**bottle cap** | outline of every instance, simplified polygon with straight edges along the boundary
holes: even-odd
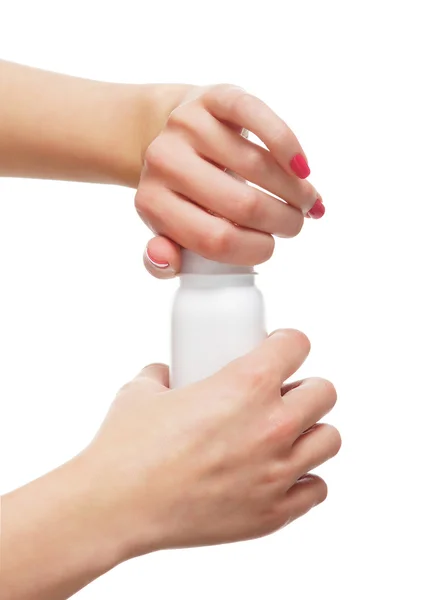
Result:
[[[249,274],[253,274],[255,269],[251,266],[246,266],[232,265],[209,260],[195,253],[185,249],[182,249],[182,260],[181,275],[193,274],[200,275],[218,275]]]

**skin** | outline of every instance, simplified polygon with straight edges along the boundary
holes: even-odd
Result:
[[[281,329],[273,334],[251,353],[233,362],[214,376],[188,387],[171,391],[168,387],[168,368],[164,365],[150,365],[120,390],[99,432],[87,448],[67,464],[3,498],[2,565],[2,599],[10,600],[57,600],[69,597],[88,583],[125,560],[158,550],[235,542],[270,534],[306,513],[326,498],[327,488],[323,480],[307,473],[335,455],[342,443],[335,427],[317,422],[336,404],[336,394],[333,385],[322,379],[309,379],[285,385],[285,381],[301,366],[309,351],[309,342],[301,332]]]
[[[169,114],[178,104],[190,86],[172,85],[126,85],[93,81],[45,71],[0,60],[0,176],[41,178],[99,183],[109,183],[136,188],[139,181],[144,151],[160,131]]]
[[[44,71],[0,60],[0,176],[45,178],[115,184],[137,189],[135,203],[138,214],[155,234],[144,253],[144,265],[157,278],[171,278],[181,271],[180,245],[196,251],[207,258],[234,264],[257,265],[270,258],[274,247],[274,235],[291,238],[300,232],[304,218],[320,196],[310,182],[297,177],[289,165],[294,155],[304,153],[294,133],[267,105],[241,88],[228,84],[205,87],[185,85],[134,85],[99,82]],[[264,148],[239,135],[243,128],[252,132],[265,144]],[[257,185],[260,189],[247,185],[240,178]],[[236,179],[223,170],[228,169],[237,174]]]
[[[283,386],[304,360],[310,348],[306,336],[293,330],[274,333],[257,349],[201,383],[179,390],[169,391],[167,366],[151,365],[119,392],[103,425],[89,446],[64,466],[1,498],[1,597],[5,600],[57,600],[66,598],[118,564],[133,557],[158,550],[229,542],[267,535],[307,512],[326,498],[326,483],[308,472],[335,455],[340,446],[340,436],[332,426],[316,424],[334,406],[336,395],[332,384],[318,378]],[[137,189],[135,203],[139,215],[155,234],[143,255],[146,267],[156,278],[174,277],[180,270],[180,245],[217,261],[254,265],[268,259],[273,251],[273,235],[296,236],[319,195],[307,181],[296,177],[289,165],[295,153],[305,156],[295,135],[264,103],[236,86],[125,85],[83,80],[0,61],[0,175],[119,184]],[[243,127],[259,136],[267,148],[260,147],[239,135]],[[261,190],[247,185],[240,178],[257,185]]]
[[[298,178],[290,167],[292,157],[298,154],[305,155],[297,138],[288,126],[262,101],[236,86],[224,84],[205,88],[195,88],[188,91],[180,105],[171,112],[161,133],[147,148],[140,182],[135,201],[137,212],[154,233],[162,235],[149,242],[144,260],[147,269],[155,276],[165,278],[173,277],[180,271],[181,261],[179,246],[183,246],[209,259],[232,264],[257,265],[271,258],[274,247],[274,236],[294,237],[301,231],[304,219],[320,195],[308,181]],[[243,128],[253,133],[265,144],[264,148],[239,135]],[[230,176],[223,168],[237,174],[237,178]],[[246,185],[247,180],[262,189]],[[156,263],[165,265],[160,269],[156,267]]]

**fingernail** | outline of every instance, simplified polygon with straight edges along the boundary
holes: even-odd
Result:
[[[168,262],[162,262],[155,260],[155,258],[151,256],[147,248],[146,253],[147,257],[150,263],[156,267],[162,269],[166,269],[170,266]]]
[[[299,178],[304,179],[308,177],[310,173],[310,169],[307,162],[302,154],[296,154],[292,159],[290,164],[291,168],[294,172]]]
[[[268,337],[272,337],[273,336],[286,334],[286,330],[282,328],[272,331],[269,335],[268,333]]]
[[[298,479],[297,481],[300,482],[308,480],[311,481],[313,480],[313,477],[308,473],[305,474],[299,478]]]
[[[308,216],[314,219],[320,219],[325,213],[325,207],[321,199],[318,198],[312,208],[308,211],[307,216]]]

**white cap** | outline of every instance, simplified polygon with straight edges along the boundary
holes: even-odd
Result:
[[[182,261],[181,274],[217,275],[234,274],[250,274],[254,273],[254,268],[251,266],[246,266],[232,265],[209,260],[195,253],[185,249],[182,249]]]

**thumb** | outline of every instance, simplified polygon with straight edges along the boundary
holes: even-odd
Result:
[[[180,247],[175,243],[169,239],[163,236],[157,236],[149,241],[144,252],[143,259],[145,267],[150,274],[159,279],[169,279],[175,277],[181,269],[181,260]]]
[[[154,392],[160,392],[169,389],[169,369],[167,365],[159,363],[155,363],[144,367],[140,373],[136,376],[135,380],[142,380],[150,385]]]

